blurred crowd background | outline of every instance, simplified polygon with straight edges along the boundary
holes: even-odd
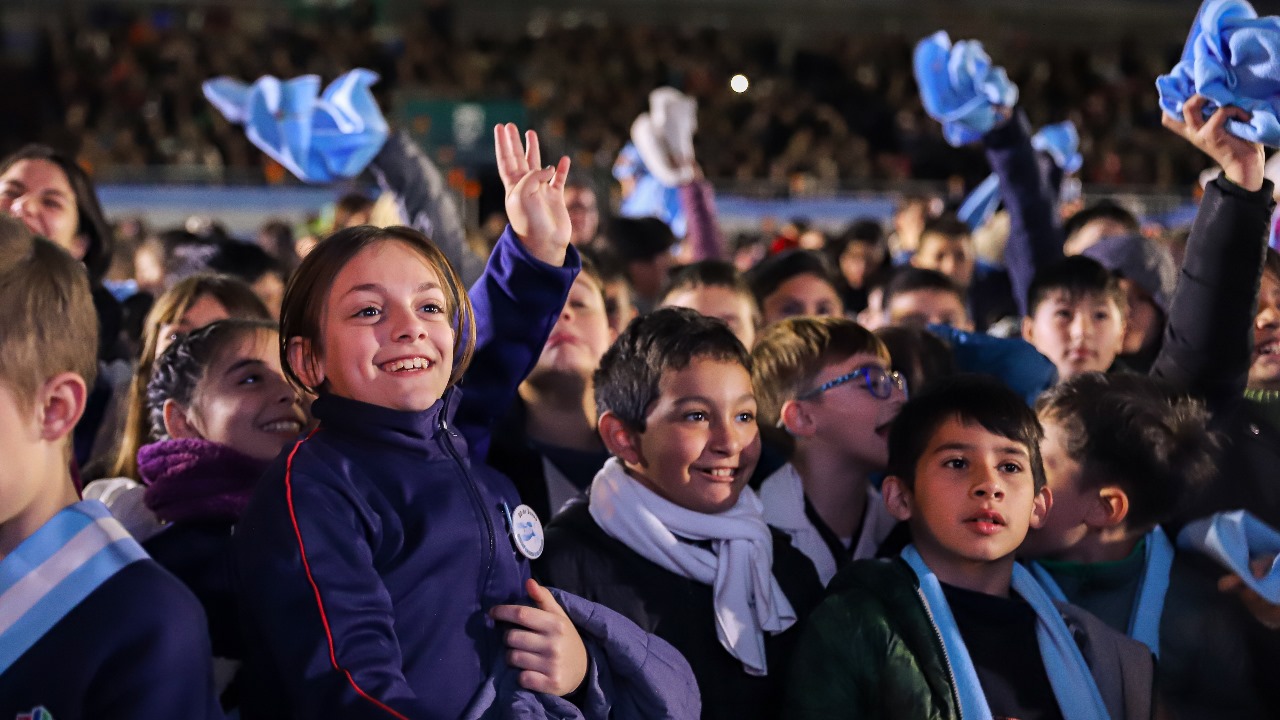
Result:
[[[981,41],[1021,88],[1024,108],[1035,126],[1071,119],[1080,131],[1084,198],[1115,197],[1159,231],[1188,221],[1197,177],[1208,162],[1161,126],[1154,78],[1174,65],[1197,4],[1183,0],[1079,0],[1073,3],[922,0],[909,6],[887,0],[574,0],[455,2],[444,0],[114,0],[6,0],[0,7],[0,93],[23,108],[0,124],[0,153],[36,139],[72,153],[92,175],[126,246],[142,241],[149,228],[184,224],[198,233],[211,217],[245,240],[267,221],[281,221],[303,236],[328,227],[338,198],[353,191],[375,196],[368,177],[334,188],[308,188],[258,150],[203,98],[201,82],[223,74],[249,82],[267,73],[284,79],[314,72],[325,82],[354,67],[370,68],[382,76],[374,91],[389,121],[411,132],[443,168],[465,209],[468,228],[483,240],[500,226],[501,195],[493,165],[489,127],[505,120],[537,128],[549,153],[572,155],[575,176],[592,180],[601,199],[618,197],[610,169],[651,89],[669,84],[698,99],[697,159],[721,199],[720,224],[742,244],[813,225],[834,236],[855,219],[874,218],[888,226],[904,198],[927,195],[953,206],[990,172],[979,148],[951,148],[922,109],[910,67],[913,44],[938,28]],[[255,190],[265,184],[292,189],[265,196]]]

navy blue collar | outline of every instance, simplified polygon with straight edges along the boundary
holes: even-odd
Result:
[[[312,403],[312,413],[320,422],[320,430],[332,430],[348,436],[420,450],[430,441],[435,440],[452,443],[461,455],[467,455],[460,434],[450,426],[458,404],[459,394],[451,388],[433,405],[425,411],[400,411],[331,394],[322,395]]]

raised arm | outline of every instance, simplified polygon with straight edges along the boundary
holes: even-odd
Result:
[[[679,187],[679,199],[686,215],[687,230],[682,246],[687,249],[682,254],[681,260],[685,262],[695,262],[703,260],[727,260],[727,244],[718,224],[714,187],[710,183],[699,175],[696,179]]]
[[[1215,412],[1241,401],[1251,360],[1254,320],[1271,215],[1274,208],[1271,182],[1263,180],[1263,146],[1237,138],[1226,130],[1227,120],[1246,118],[1244,111],[1234,107],[1221,108],[1206,122],[1202,112],[1205,100],[1198,95],[1185,104],[1182,122],[1165,115],[1163,123],[1220,164],[1224,174],[1207,186],[1190,235],[1161,350],[1150,373],[1205,399]]]
[[[555,167],[542,168],[537,133],[528,131],[524,147],[514,124],[496,126],[495,143],[499,171],[507,192],[506,207],[510,222],[479,279],[469,293],[475,310],[478,345],[463,382],[463,394],[455,421],[467,441],[471,457],[486,458],[492,425],[511,407],[517,388],[534,366],[562,309],[581,264],[576,250],[569,244],[570,226],[563,191],[570,163],[566,156]]]
[[[985,134],[983,140],[989,164],[1000,180],[1000,194],[1010,220],[1010,231],[1005,253],[1005,263],[1019,312],[1026,316],[1027,292],[1037,269],[1062,259],[1064,239],[1061,224],[1056,211],[1056,190],[1041,169],[1037,154],[1032,144],[1028,121],[1022,111],[1016,109],[1008,120]]]

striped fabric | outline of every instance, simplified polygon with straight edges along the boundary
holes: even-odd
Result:
[[[76,606],[116,573],[131,563],[149,557],[102,503],[95,500],[85,500],[63,509],[0,562],[0,675],[5,671]]]

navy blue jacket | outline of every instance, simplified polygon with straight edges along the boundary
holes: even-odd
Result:
[[[408,718],[458,718],[503,648],[502,639],[484,612],[494,605],[523,602],[529,567],[508,542],[501,507],[520,503],[510,482],[487,467],[469,462],[465,440],[448,425],[445,399],[423,413],[403,412],[327,395],[312,405],[321,427],[267,472],[239,525],[233,543],[240,579],[240,602],[247,649],[243,711],[244,718],[393,718],[382,705]]]
[[[281,456],[265,474],[232,539],[246,652],[243,718],[459,718],[506,647],[486,613],[493,605],[524,602],[529,567],[509,541],[502,508],[520,504],[511,481],[481,463],[490,426],[509,405],[518,385],[536,361],[578,270],[577,254],[571,249],[564,268],[552,268],[529,256],[508,229],[470,296],[476,308],[478,346],[464,381],[463,406],[456,389],[423,413],[401,412],[334,396],[320,397],[311,408],[321,423],[317,431]]]
[[[132,720],[146,718],[222,718],[222,712],[216,703],[205,617],[198,602],[182,584],[151,560],[141,560],[129,564],[99,586],[34,644],[0,678],[0,717],[8,719],[42,706],[57,720]]]

